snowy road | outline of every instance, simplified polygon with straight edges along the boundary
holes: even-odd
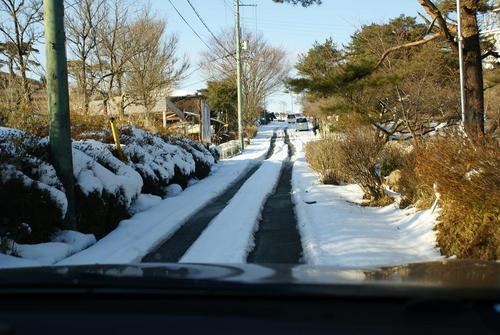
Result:
[[[155,250],[151,252],[142,259],[142,262],[178,262],[188,249],[199,237],[212,220],[223,210],[242,186],[257,170],[262,164],[258,164],[252,168],[237,181],[221,194],[187,220],[177,231]],[[276,136],[276,132],[271,139],[271,144],[266,158],[270,157],[274,150]]]
[[[241,156],[221,162],[211,176],[188,188],[176,197],[167,199],[121,223],[117,229],[91,247],[59,263],[66,264],[157,262],[222,263],[297,263],[302,262],[318,265],[334,265],[346,267],[366,267],[442,259],[436,246],[434,228],[438,211],[430,210],[399,209],[394,205],[378,208],[362,207],[355,203],[361,201],[362,193],[358,185],[321,185],[316,175],[304,160],[304,146],[307,141],[315,139],[311,132],[289,131],[291,142],[297,151],[291,162],[284,138],[284,124],[274,123],[260,129],[259,135]],[[272,156],[266,158],[274,131],[281,134],[276,140]]]
[[[242,263],[246,262],[248,254],[254,249],[255,245],[254,235],[262,222],[260,218],[266,201],[271,194],[275,194],[275,188],[280,178],[283,166],[289,158],[289,148],[285,141],[283,132],[276,143],[273,155],[267,160],[262,165],[244,184],[221,213],[213,220],[197,241],[193,244],[182,258],[180,262],[193,263]],[[286,224],[291,224],[295,230],[294,220],[289,221],[287,216],[279,219]],[[279,247],[277,241],[266,241],[270,248]],[[293,216],[293,207],[285,209]],[[300,255],[300,247],[299,251],[294,263],[298,263]],[[285,254],[288,250],[282,250]],[[297,243],[300,243],[297,237]]]
[[[229,186],[239,179],[245,173],[265,158],[269,150],[270,140],[274,133],[282,125],[276,124],[270,124],[259,129],[259,133],[241,155],[220,162],[210,176],[189,187],[177,196],[165,199],[147,210],[138,213],[128,220],[122,221],[116,229],[91,247],[56,264],[63,265],[96,264],[119,264],[140,262],[143,257],[157,248],[181,227],[186,221],[214,199],[225,192]]]
[[[255,234],[255,246],[246,259],[248,263],[269,264],[297,264],[302,262],[302,247],[295,214],[291,191],[292,191],[291,179],[293,166],[293,160],[291,159],[295,151],[294,147],[290,142],[288,131],[284,139],[288,146],[288,153],[289,159],[284,162],[280,177],[275,191],[268,198],[263,208],[259,224],[259,228]]]

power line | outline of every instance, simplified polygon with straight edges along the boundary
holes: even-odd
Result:
[[[234,57],[235,53],[231,53],[217,58],[207,60],[213,62],[217,61],[222,60],[229,57]],[[184,76],[186,78],[193,74],[195,72],[202,68],[205,64],[201,64]]]
[[[220,41],[213,32],[208,26],[202,17],[193,5],[190,0],[186,0],[192,9],[195,13],[198,18],[217,43],[223,50],[229,54],[231,54],[231,53]]]
[[[171,5],[177,13],[186,24],[200,40],[210,51],[211,49],[211,48],[196,31],[189,23],[179,11],[172,2],[171,0],[168,0]]]

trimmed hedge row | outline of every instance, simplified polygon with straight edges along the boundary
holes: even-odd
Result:
[[[178,183],[182,188],[186,188],[190,179],[200,179],[207,176],[217,159],[211,152],[202,145],[189,139],[178,137],[162,137],[131,127],[122,128],[120,139],[126,160],[120,161],[113,145],[95,140],[73,141],[73,155],[76,201],[76,215],[78,230],[84,233],[92,233],[99,239],[114,229],[122,219],[130,218],[130,208],[140,193],[149,193],[164,197],[168,195],[167,186]],[[64,190],[50,162],[47,139],[29,135],[17,130],[6,128],[0,128],[0,237],[22,243],[36,243],[49,241],[52,235],[63,226],[67,203]]]

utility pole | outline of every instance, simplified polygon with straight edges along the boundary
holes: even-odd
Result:
[[[462,126],[464,126],[465,118],[465,96],[464,75],[463,52],[463,43],[461,29],[461,0],[456,0],[457,14],[457,37],[459,56],[459,61],[460,83],[460,90],[461,108],[461,112]]]
[[[64,187],[68,203],[65,219],[65,229],[76,230],[74,195],[73,165],[72,158],[72,148],[70,127],[68,85],[67,64],[65,44],[64,19],[64,0],[44,0],[44,13],[46,48],[48,108],[49,116],[49,144],[51,160],[60,179]]]
[[[237,72],[237,101],[238,123],[238,137],[240,142],[241,150],[242,152],[244,148],[242,117],[243,112],[242,109],[243,108],[242,103],[243,98],[242,93],[242,84],[241,80],[242,72],[241,49],[241,39],[240,16],[240,5],[239,0],[234,0],[235,10],[235,36],[236,50]]]

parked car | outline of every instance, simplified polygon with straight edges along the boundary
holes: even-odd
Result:
[[[293,114],[289,114],[287,117],[287,122],[290,124],[294,124],[295,122],[296,116]]]
[[[306,117],[297,117],[295,120],[295,129],[298,131],[304,131],[309,130],[309,125],[308,121]]]

